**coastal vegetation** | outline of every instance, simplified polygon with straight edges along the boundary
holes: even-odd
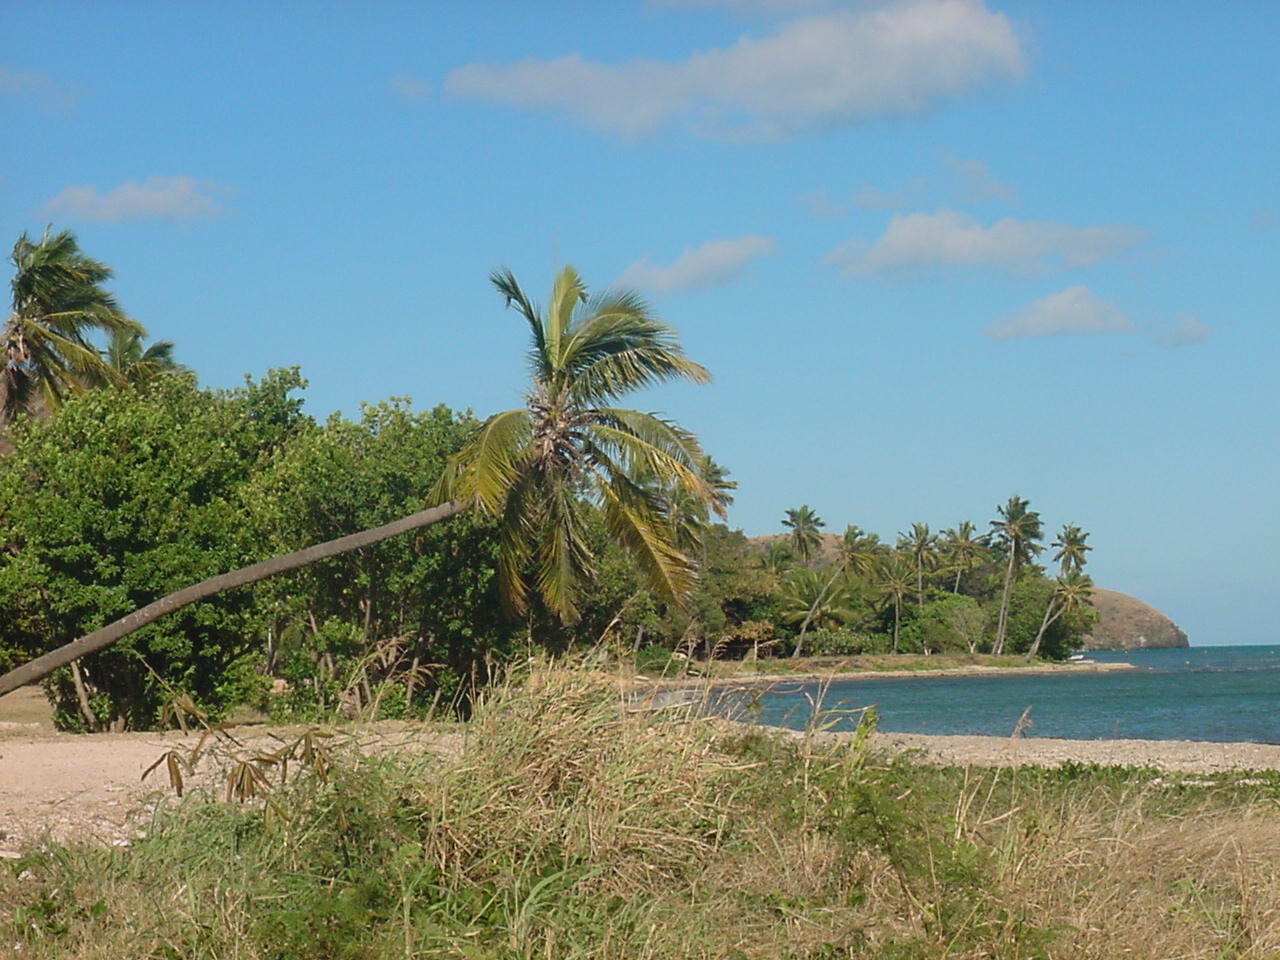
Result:
[[[556,276],[545,309],[535,305],[508,270],[490,280],[528,328],[531,381],[526,406],[481,420],[443,406],[417,413],[404,398],[367,406],[355,422],[336,415],[319,424],[302,409],[305,381],[297,370],[273,371],[234,390],[201,389],[168,340],[143,347],[144,332],[102,287],[112,272],[81,252],[72,234],[47,232],[38,244],[23,236],[14,248],[13,309],[4,329],[6,452],[0,464],[0,669],[36,661],[0,683],[43,677],[60,725],[72,730],[143,729],[172,723],[184,708],[216,718],[243,704],[279,716],[393,716],[447,709],[463,712],[492,669],[521,646],[558,651],[591,646],[659,670],[672,660],[887,654],[1010,653],[1060,659],[1076,648],[1092,623],[1084,530],[1068,524],[1055,542],[1056,580],[1034,561],[1043,548],[1042,523],[1026,498],[1010,497],[983,538],[969,519],[940,534],[915,521],[891,544],[853,524],[837,537],[808,504],[783,511],[781,536],[753,540],[719,522],[737,486],[688,431],[657,416],[617,407],[613,400],[667,379],[706,382],[707,370],[685,356],[675,336],[635,294],[609,290],[592,296],[571,267]]]
[[[531,382],[524,407],[487,417],[397,397],[319,422],[304,410],[305,380],[297,369],[275,370],[231,390],[204,389],[168,340],[153,342],[102,287],[111,271],[86,257],[68,232],[14,247],[13,308],[0,340],[0,672],[0,691],[36,663],[59,729],[91,732],[178,727],[202,732],[158,755],[147,776],[172,788],[126,847],[44,841],[0,869],[0,943],[20,957],[498,958],[1263,957],[1280,948],[1276,776],[1191,778],[1085,765],[978,772],[874,752],[870,712],[853,735],[834,735],[819,702],[803,734],[767,733],[690,710],[650,710],[633,696],[637,677],[779,673],[847,667],[895,672],[977,664],[1005,668],[1068,655],[1093,625],[1086,531],[1068,523],[1051,543],[1053,569],[1036,563],[1046,540],[1039,514],[1020,495],[995,508],[988,535],[970,518],[938,533],[918,520],[889,540],[851,523],[837,536],[810,505],[781,509],[778,534],[752,539],[722,522],[737,485],[685,428],[616,403],[650,384],[709,377],[640,299],[626,292],[590,293],[570,267],[555,276],[546,307],[537,307],[507,270],[490,281],[528,329]],[[230,724],[245,719],[297,725],[272,749],[249,748]]]

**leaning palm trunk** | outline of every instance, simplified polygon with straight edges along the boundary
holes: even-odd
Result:
[[[110,624],[24,664],[0,677],[0,696],[38,680],[84,656],[104,649],[158,619],[190,604],[230,589],[251,584],[329,557],[365,547],[405,532],[434,524],[467,509],[471,504],[456,501],[450,501],[381,526],[332,540],[207,579],[159,599]]]
[[[809,609],[801,627],[797,642],[792,654],[792,659],[800,657],[805,635],[818,609],[839,576],[844,571],[838,564],[836,570],[817,596]]]
[[[996,636],[992,652],[996,655],[1003,654],[1007,622],[1008,609],[1016,555],[1016,546],[1011,548],[1002,595],[998,619]]]
[[[894,618],[894,627],[892,653],[897,654],[899,650],[899,632],[901,603],[899,598],[895,597],[894,604],[895,615]]]
[[[1059,617],[1065,610],[1065,605],[1059,606],[1055,612],[1055,597],[1051,597],[1041,624],[1034,640],[1026,655],[1026,660],[1030,661],[1038,654],[1043,638],[1048,629]]]

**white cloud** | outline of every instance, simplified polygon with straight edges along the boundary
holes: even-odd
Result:
[[[766,38],[745,37],[729,47],[709,50],[677,63],[638,59],[618,66],[592,62],[576,52],[550,62],[530,59],[503,65],[471,64],[451,72],[444,83],[452,95],[522,107],[560,110],[593,127],[629,137],[648,136],[673,119],[685,122],[701,133],[736,138],[779,137],[814,128],[855,123],[879,115],[917,112],[941,100],[958,97],[984,81],[1020,76],[1023,64],[1020,41],[1005,16],[987,10],[982,0],[907,0],[868,11],[840,11],[796,19]]]
[[[1016,203],[1017,195],[1014,189],[997,178],[983,161],[971,159],[951,158],[947,164],[960,182],[962,187],[963,197],[967,202],[978,203],[995,200]]]
[[[647,257],[628,266],[619,279],[619,285],[647,290],[662,294],[724,285],[736,279],[753,259],[771,253],[775,248],[775,242],[770,238],[758,235],[746,235],[741,237],[716,240],[682,252],[672,263],[666,266],[650,266]]]
[[[1034,301],[1030,306],[990,325],[987,330],[989,336],[998,340],[1049,336],[1068,333],[1097,334],[1134,332],[1134,322],[1114,304],[1098,297],[1085,287],[1077,285]]]
[[[1210,329],[1196,318],[1192,316],[1185,316],[1180,319],[1165,339],[1165,343],[1170,346],[1183,346],[1204,342],[1210,336]]]
[[[425,81],[409,74],[401,73],[392,77],[388,84],[388,89],[393,95],[411,103],[421,103],[431,99],[431,86]]]
[[[120,222],[148,219],[195,219],[219,215],[222,211],[207,193],[211,186],[185,176],[170,177],[154,176],[140,183],[128,182],[101,193],[93,186],[68,186],[43,207],[46,214],[64,216],[82,220]]]
[[[849,211],[849,204],[833,199],[825,189],[819,188],[802,196],[801,200],[810,214],[815,217],[822,218],[837,218],[846,215]]]
[[[10,97],[33,100],[43,109],[49,112],[64,112],[75,106],[80,96],[79,88],[73,84],[60,83],[44,73],[16,71],[6,67],[0,67],[0,97]]]
[[[1069,268],[1085,267],[1125,254],[1142,239],[1142,233],[1133,227],[1115,225],[1078,228],[1062,223],[1004,218],[986,227],[967,214],[942,208],[936,213],[914,213],[892,217],[883,235],[871,245],[857,238],[829,253],[824,262],[842,267],[848,273],[879,273],[938,265],[985,266],[1029,273],[1055,264]]]

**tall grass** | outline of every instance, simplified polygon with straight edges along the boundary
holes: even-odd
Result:
[[[538,668],[487,695],[465,728],[463,749],[443,757],[414,742],[384,751],[337,750],[325,777],[305,775],[262,803],[239,805],[193,796],[160,812],[145,838],[126,851],[74,845],[33,851],[0,880],[0,956],[52,958],[504,958],[965,958],[1266,957],[1280,954],[1280,823],[1277,778],[1195,786],[1162,780],[1153,772],[1077,767],[990,772],[934,767],[875,756],[864,738],[770,735],[697,715],[629,711],[616,685],[584,674]]]

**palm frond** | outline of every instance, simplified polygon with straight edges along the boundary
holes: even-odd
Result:
[[[689,493],[709,503],[714,500],[714,493],[701,476],[705,457],[693,433],[653,414],[620,408],[595,409],[591,422],[583,427],[583,435],[590,437],[593,443],[623,465],[630,476],[651,475],[669,478]]]
[[[566,265],[555,278],[545,321],[546,335],[546,348],[552,368],[557,374],[565,370],[562,347],[573,324],[578,306],[587,299],[587,291],[581,278],[573,267]]]
[[[530,410],[512,409],[492,416],[482,424],[473,440],[451,459],[431,495],[432,502],[441,503],[450,500],[473,501],[490,516],[501,516],[508,496],[529,458],[529,447],[533,424]]]
[[[542,518],[535,547],[536,563],[535,582],[546,606],[566,623],[576,623],[579,613],[575,600],[578,585],[593,575],[590,550],[587,544],[586,525],[583,513],[584,506],[564,478],[557,477],[542,488]]]
[[[651,589],[663,600],[678,601],[692,589],[696,579],[696,568],[689,556],[678,550],[673,543],[669,516],[662,508],[662,501],[654,493],[632,482],[622,473],[611,476],[600,488],[602,510],[607,532],[626,548],[637,563]]]
[[[528,355],[532,372],[535,377],[546,378],[550,376],[551,370],[548,360],[545,332],[538,308],[525,294],[510,269],[504,267],[496,269],[490,275],[490,282],[504,297],[507,306],[514,306],[525,319],[529,326],[533,343]]]
[[[705,368],[686,357],[673,328],[649,316],[647,305],[635,295],[624,292],[611,292],[591,301],[581,324],[575,327],[562,352],[564,366],[572,375],[572,398],[578,403],[593,404],[650,386],[681,379],[701,385],[710,381],[710,375]]]

